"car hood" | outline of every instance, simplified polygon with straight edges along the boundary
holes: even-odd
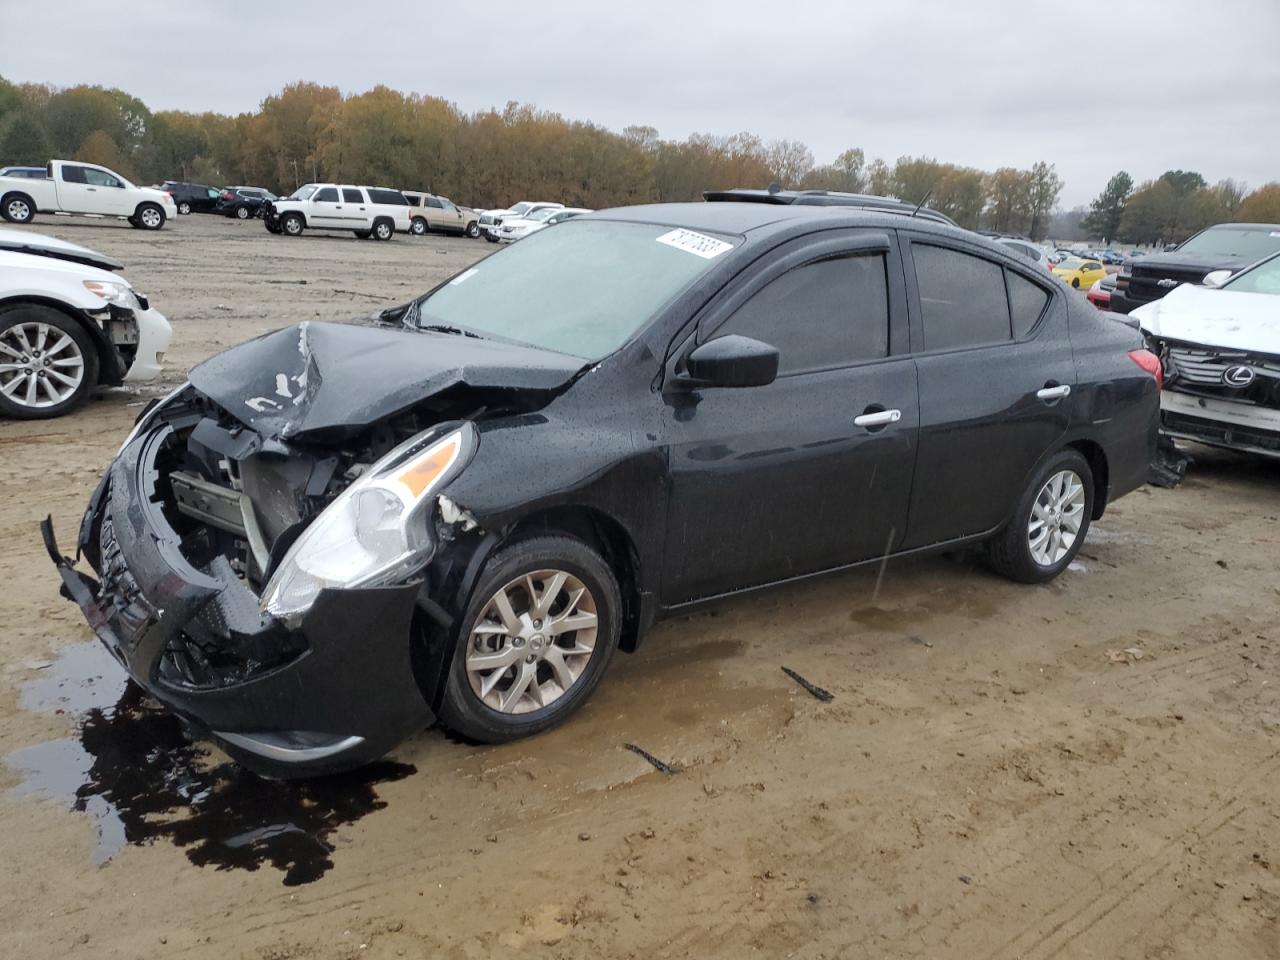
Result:
[[[271,333],[227,350],[194,368],[189,375],[192,386],[264,437],[297,438],[323,431],[351,434],[407,410],[437,394],[459,386],[481,389],[552,392],[565,387],[587,363],[563,354],[491,339],[372,326],[367,324],[310,322]]]
[[[1159,300],[1148,303],[1132,311],[1144,331],[1160,338],[1223,348],[1280,355],[1280,295],[1250,293],[1183,284]]]
[[[111,271],[119,270],[123,267],[122,263],[90,249],[53,237],[6,228],[0,230],[0,250],[24,253],[95,267]]]
[[[1240,269],[1254,261],[1246,257],[1231,255],[1173,251],[1173,252],[1154,254],[1128,260],[1125,265],[1131,269],[1138,268],[1146,272],[1156,273],[1168,269],[1178,270],[1201,269],[1206,273],[1220,269]]]

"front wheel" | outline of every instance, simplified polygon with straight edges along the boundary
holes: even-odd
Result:
[[[0,313],[0,415],[29,420],[52,418],[68,413],[84,402],[97,381],[98,355],[87,331],[69,316],[46,306],[22,305]]]
[[[1020,499],[1012,520],[988,545],[989,558],[994,569],[1012,579],[1029,583],[1044,582],[1057,576],[1071,563],[1082,546],[1090,525],[1093,510],[1094,488],[1092,472],[1088,462],[1077,450],[1066,449],[1053,456],[1037,471]]]
[[[599,553],[582,542],[565,536],[546,536],[520,541],[500,549],[486,562],[461,625],[441,707],[441,718],[450,729],[477,742],[500,743],[537,733],[560,723],[582,705],[603,676],[617,646],[620,633],[621,597],[616,577]]]
[[[247,206],[240,206],[236,208],[235,215],[237,219],[246,220],[251,217],[251,213]]]
[[[422,236],[428,232],[428,228],[425,219],[419,217],[412,220],[411,227],[412,234],[416,236]]]
[[[285,214],[280,223],[281,228],[284,234],[293,237],[297,237],[302,235],[304,228],[304,223],[302,217],[295,213]]]
[[[134,216],[130,221],[134,226],[147,230],[158,230],[164,225],[165,215],[162,209],[154,204],[147,203],[139,206]]]

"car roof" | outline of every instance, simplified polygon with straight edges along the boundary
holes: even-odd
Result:
[[[818,190],[805,190],[793,191],[769,189],[734,188],[726,190],[703,191],[704,199],[710,202],[740,201],[784,205],[846,206],[881,210],[901,215],[910,214],[955,226],[955,222],[944,214],[930,208],[905,202],[897,198],[877,195]]]
[[[815,229],[850,228],[875,228],[890,230],[907,226],[904,215],[861,207],[838,205],[778,204],[754,202],[719,201],[649,204],[600,210],[578,216],[575,221],[598,219],[656,224],[733,235],[759,237],[788,232],[804,232],[804,226],[811,224]],[[913,229],[978,245],[1018,262],[1025,261],[1007,248],[973,232],[947,223],[918,217],[911,220],[909,226]]]

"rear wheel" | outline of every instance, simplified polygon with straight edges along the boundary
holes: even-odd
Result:
[[[192,208],[189,202],[183,201],[177,204],[177,212],[181,215],[188,215],[192,213]]]
[[[24,194],[16,193],[6,195],[0,208],[5,220],[14,223],[23,224],[31,222],[34,218],[35,212],[35,203]]]
[[[394,227],[389,221],[383,220],[378,220],[373,226],[372,234],[375,239],[381,241],[386,241],[391,239],[394,232]]]
[[[16,419],[45,419],[64,415],[83,403],[97,379],[98,361],[96,350],[88,332],[68,316],[52,308],[35,305],[24,305],[0,313],[0,413]]]
[[[371,235],[371,231],[367,230],[357,230],[353,232],[357,239],[368,239]]]
[[[584,702],[606,671],[620,636],[621,597],[616,577],[600,555],[581,541],[561,536],[546,536],[513,543],[493,554],[482,571],[460,629],[441,708],[442,719],[453,731],[479,742],[499,743],[540,732],[562,722]]]
[[[1044,582],[1057,576],[1072,562],[1082,545],[1090,525],[1093,508],[1094,487],[1092,472],[1087,460],[1076,450],[1066,449],[1053,456],[1037,471],[1020,499],[1012,521],[988,545],[989,558],[994,569],[1011,579],[1031,583]]]
[[[243,220],[249,219],[252,215],[250,210],[245,206],[240,206],[236,208],[235,213],[236,218]]]

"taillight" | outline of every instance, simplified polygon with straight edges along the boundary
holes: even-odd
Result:
[[[1131,350],[1128,355],[1133,362],[1154,377],[1160,390],[1163,386],[1163,372],[1160,359],[1155,353],[1145,349]]]

